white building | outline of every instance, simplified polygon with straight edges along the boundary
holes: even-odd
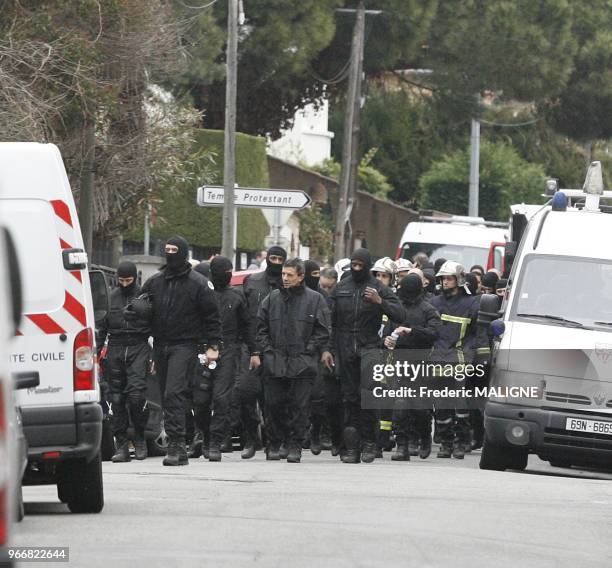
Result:
[[[290,130],[284,131],[282,136],[278,140],[269,142],[268,147],[269,154],[284,160],[298,164],[303,163],[310,166],[318,164],[331,157],[331,143],[334,133],[328,130],[328,123],[329,105],[325,99],[318,110],[311,104],[296,112],[293,126]]]

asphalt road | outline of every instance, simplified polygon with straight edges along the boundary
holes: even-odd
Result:
[[[163,468],[160,457],[127,464],[104,463],[106,506],[100,515],[73,515],[57,500],[55,486],[25,487],[26,517],[16,530],[15,546],[69,546],[70,564],[19,564],[23,566],[128,567],[230,567],[243,566],[336,567],[527,567],[576,568],[612,566],[612,475],[590,471],[555,469],[531,455],[527,472],[487,472],[478,470],[479,453],[468,455],[464,461],[435,459],[392,462],[389,454],[372,464],[343,464],[326,452],[316,457],[306,450],[301,464],[266,462],[260,451],[254,460],[241,460],[239,453],[225,454],[221,463],[209,463],[202,458],[183,468]]]

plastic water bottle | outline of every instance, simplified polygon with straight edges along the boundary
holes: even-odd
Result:
[[[399,334],[394,331],[395,332],[392,332],[391,336],[390,336],[393,342],[393,345],[387,349],[393,350],[394,349],[396,344],[399,337]]]

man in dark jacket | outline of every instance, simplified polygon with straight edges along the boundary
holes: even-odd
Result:
[[[405,310],[398,299],[390,289],[372,276],[370,270],[372,263],[368,249],[358,249],[351,255],[351,264],[350,275],[339,282],[330,297],[332,309],[332,346],[335,351],[345,407],[345,426],[343,434],[345,449],[342,455],[342,461],[346,463],[372,462],[376,455],[375,435],[376,431],[376,414],[374,409],[361,409],[361,365],[362,357],[371,355],[373,351],[378,352],[380,344],[379,332],[383,315],[387,315],[392,321],[403,321],[405,317]],[[363,443],[363,455],[361,451],[361,443]],[[369,383],[364,388],[372,387]]]
[[[261,367],[255,367],[252,363],[254,357],[260,356],[259,349],[242,359],[241,372],[236,383],[236,391],[238,395],[244,438],[244,445],[241,456],[244,459],[250,459],[255,455],[257,439],[257,430],[259,423],[259,419],[257,411],[257,403],[262,397],[264,387],[263,372]],[[287,258],[287,253],[282,247],[274,245],[269,248],[267,252],[265,271],[247,276],[243,284],[243,291],[247,301],[252,335],[256,336],[257,316],[260,305],[272,290],[282,289],[282,267]],[[247,364],[248,360],[252,364]]]
[[[135,435],[134,444],[136,459],[142,460],[148,456],[145,439],[145,428],[148,417],[146,406],[146,380],[150,356],[150,347],[148,343],[150,332],[149,322],[141,318],[126,318],[124,311],[131,301],[140,294],[140,288],[137,283],[137,268],[132,262],[124,261],[119,264],[117,271],[118,286],[110,294],[110,309],[107,321],[108,343],[107,362],[109,389],[112,408],[111,426],[116,442],[116,452],[112,457],[112,462],[130,462],[127,434],[130,415],[134,427]]]
[[[208,369],[199,372],[194,385],[193,399],[196,425],[203,434],[205,446],[208,446],[208,461],[221,461],[221,445],[231,434],[231,397],[237,373],[242,344],[246,343],[250,353],[256,350],[246,300],[241,290],[230,286],[233,264],[227,257],[215,256],[210,264],[210,273],[219,305],[222,320],[223,348],[217,366],[212,372]],[[251,368],[257,368],[260,363],[259,356],[253,356],[251,362]],[[211,403],[214,410],[211,418]]]
[[[432,299],[432,304],[441,315],[442,327],[434,346],[434,358],[446,364],[470,364],[488,360],[490,350],[487,336],[477,325],[479,298],[471,294],[468,288],[463,266],[453,261],[447,261],[440,268],[436,276],[442,280],[442,294]],[[441,445],[438,455],[439,458],[450,458],[463,459],[466,447],[470,447],[471,439],[469,413],[466,403],[458,403],[455,408],[442,407],[435,410],[436,433],[439,437]]]
[[[216,361],[219,355],[219,346],[222,338],[221,321],[218,305],[212,286],[202,275],[192,270],[191,265],[188,261],[188,243],[184,238],[176,236],[168,240],[165,250],[167,264],[156,274],[149,278],[143,287],[143,291],[152,295],[153,317],[154,356],[162,399],[165,429],[169,438],[168,453],[163,463],[170,466],[189,464],[185,443],[185,417],[187,405],[187,394],[199,353],[206,353],[208,361]]]
[[[397,323],[393,322],[385,329],[385,347],[412,350],[422,352],[431,349],[438,337],[441,326],[440,316],[432,305],[424,300],[424,290],[421,276],[417,273],[412,273],[402,279],[399,284],[398,295],[406,310],[406,319],[402,322]],[[397,448],[391,459],[401,461],[410,459],[410,455],[418,455],[424,460],[431,454],[431,411],[426,409],[408,409],[398,399],[394,415],[394,427],[396,435]],[[397,342],[389,335],[393,332],[399,335]]]
[[[304,285],[305,268],[301,259],[292,259],[284,264],[282,274],[284,288],[272,291],[263,301],[259,309],[257,327],[257,341],[262,351],[266,385],[265,395],[268,411],[268,419],[272,424],[269,433],[270,438],[267,458],[271,460],[280,459],[280,445],[284,440],[289,448],[287,462],[300,463],[302,445],[307,433],[309,421],[309,404],[312,385],[317,373],[319,358],[331,368],[333,359],[328,349],[330,334],[328,309],[322,296]]]

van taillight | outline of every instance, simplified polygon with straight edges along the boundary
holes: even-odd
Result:
[[[95,390],[95,355],[93,335],[91,328],[86,328],[77,334],[74,343],[73,357],[74,373],[74,391],[91,390]]]
[[[4,385],[0,380],[0,546],[5,546],[8,538],[8,505],[7,496],[8,494],[7,487],[9,480],[7,474],[9,459],[8,461],[7,419],[5,415],[5,400]]]
[[[402,257],[402,253],[403,251],[402,247],[398,247],[396,253],[396,260],[400,259]]]

